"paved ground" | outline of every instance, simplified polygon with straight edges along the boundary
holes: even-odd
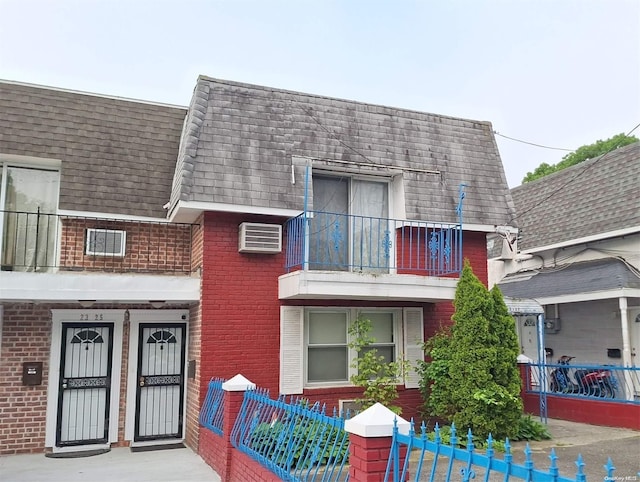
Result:
[[[575,478],[577,471],[576,461],[579,455],[583,458],[585,475],[588,482],[640,482],[640,432],[626,429],[595,426],[559,420],[548,419],[548,428],[552,436],[551,440],[533,442],[529,443],[535,468],[546,472],[550,465],[550,455],[553,448],[557,457],[556,463],[559,469],[559,475],[571,479]],[[513,463],[523,465],[525,457],[524,452],[528,442],[516,442],[512,444]],[[420,481],[424,482],[429,480],[429,474],[434,456],[428,454],[425,459]],[[616,468],[613,479],[605,479],[607,473],[603,467],[610,456]],[[460,471],[465,464],[455,462],[452,480],[461,480]],[[447,458],[439,462],[437,474],[442,477],[446,470]],[[503,481],[503,474],[492,473],[489,478],[490,482]],[[484,470],[477,467],[475,480],[484,480]],[[416,467],[419,454],[415,453],[412,456],[413,467]],[[505,454],[496,452],[495,457],[502,460]]]
[[[128,448],[116,448],[105,454],[81,458],[60,459],[48,458],[41,454],[0,457],[0,481],[9,482],[219,482],[220,478],[203,460],[188,448],[132,453]],[[602,467],[610,456],[616,468],[614,482],[640,482],[640,432],[624,429],[601,427],[549,419],[549,429],[553,437],[551,441],[530,442],[536,468],[548,468],[550,450],[555,448],[561,476],[571,477],[575,475],[577,458],[580,453],[585,461],[585,472],[589,482],[605,481],[605,472]],[[518,442],[513,444],[514,462],[522,462],[525,443]],[[479,473],[474,480],[483,480]],[[500,459],[504,454],[497,454]],[[460,480],[459,476],[453,480]]]
[[[106,453],[89,457],[75,458],[48,458],[41,454],[0,457],[0,481],[5,482],[208,482],[220,482],[219,476],[197,455],[192,450],[185,448],[131,453],[129,448],[115,448]]]

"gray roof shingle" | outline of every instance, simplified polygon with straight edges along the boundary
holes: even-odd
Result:
[[[0,81],[0,154],[9,154],[60,159],[62,163],[59,205],[59,209],[155,217],[163,217],[167,214],[162,207],[169,199],[182,125],[186,112],[185,108],[80,93],[44,87]]]
[[[640,142],[636,142],[594,159],[589,160],[532,182],[526,183],[511,190],[518,215],[517,223],[520,228],[520,237],[519,248],[524,251],[531,249],[622,229],[640,226]]]
[[[171,198],[173,207],[179,201],[208,202],[278,209],[302,210],[304,202],[304,166],[295,162],[297,157],[328,161],[347,161],[380,166],[385,173],[392,167],[403,172],[407,218],[455,223],[460,183],[467,183],[464,211],[464,222],[488,225],[502,224],[514,217],[514,209],[490,123],[450,117],[208,78],[200,76],[195,89],[182,138]],[[292,161],[295,165],[296,184],[290,182]],[[369,166],[364,171],[375,174],[377,168]],[[322,166],[322,161],[314,161],[314,167]]]
[[[621,261],[614,259],[601,259],[599,260],[580,262],[561,269],[548,268],[534,272],[527,272],[523,280],[523,274],[519,273],[508,276],[498,285],[505,296],[516,298],[529,298],[536,299],[548,297],[604,291],[625,288],[640,288],[640,278]]]

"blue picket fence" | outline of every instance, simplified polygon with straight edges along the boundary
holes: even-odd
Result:
[[[443,443],[440,430],[437,424],[432,439],[428,436],[425,425],[421,425],[420,435],[415,434],[413,421],[411,422],[409,434],[400,434],[397,425],[394,426],[392,445],[384,480],[396,482],[411,480],[415,481],[458,480],[466,482],[476,478],[485,482],[517,480],[532,482],[585,482],[584,463],[580,455],[576,463],[577,471],[574,477],[560,476],[555,451],[551,451],[549,469],[535,468],[529,444],[524,451],[525,460],[523,464],[514,463],[510,444],[508,438],[504,445],[505,452],[502,458],[495,457],[494,440],[489,436],[484,454],[476,451],[471,430],[467,431],[465,448],[460,448],[455,426],[451,428],[449,444]],[[614,480],[613,475],[615,469],[610,458],[605,468],[604,480]],[[428,474],[423,474],[424,464],[427,454],[433,457]],[[400,455],[402,446],[406,446],[408,452],[402,461]],[[410,459],[414,460],[410,467]]]
[[[219,435],[223,435],[223,425],[224,393],[222,386],[224,380],[219,378],[214,378],[210,380],[207,393],[199,414],[199,421],[200,425]]]
[[[325,408],[318,403],[309,406],[307,400],[291,398],[288,403],[283,395],[274,400],[269,397],[269,391],[258,389],[245,392],[243,403],[231,434],[232,445],[256,460],[286,481],[314,480],[320,482],[343,482],[348,480],[349,436],[344,430],[344,419],[334,412],[332,416],[326,415]]]

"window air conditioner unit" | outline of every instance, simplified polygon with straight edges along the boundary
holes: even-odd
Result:
[[[282,249],[282,226],[277,224],[247,223],[241,223],[239,227],[239,252],[248,253],[279,253]]]
[[[560,330],[561,323],[560,322],[560,318],[548,318],[544,320],[544,330],[546,334],[554,334],[559,332]]]
[[[88,228],[86,232],[86,243],[85,254],[95,256],[125,257],[126,243],[126,231],[118,230]]]

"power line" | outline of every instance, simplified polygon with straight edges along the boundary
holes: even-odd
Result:
[[[518,139],[504,135],[494,130],[493,133],[498,136],[517,142],[551,150],[556,150],[570,152],[572,152],[576,149],[570,149],[554,147],[544,145],[531,142]]]
[[[572,183],[587,171],[600,162],[619,147],[620,142],[612,147],[606,152],[585,167],[573,177],[553,191],[548,195],[526,210],[511,217],[507,224],[523,216],[547,201],[556,194]],[[640,122],[625,135],[628,137],[637,129],[640,127]]]

